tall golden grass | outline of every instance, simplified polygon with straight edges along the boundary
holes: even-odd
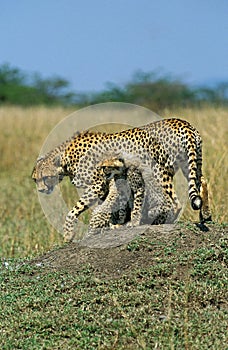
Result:
[[[30,177],[34,163],[47,136],[54,126],[73,111],[72,109],[39,107],[26,108],[14,107],[0,107],[0,150],[1,188],[0,204],[1,208],[0,217],[0,255],[5,256],[23,256],[48,249],[54,244],[62,243],[62,237],[47,223],[40,207],[36,192],[35,186]],[[177,109],[175,113],[165,109],[163,117],[178,117],[187,120],[197,127],[203,137],[203,170],[209,184],[213,220],[220,223],[228,221],[228,212],[227,207],[228,199],[227,195],[228,163],[227,151],[228,141],[228,110],[221,108],[205,108],[200,110],[190,109]],[[198,215],[187,206],[183,217],[188,220],[197,220]]]

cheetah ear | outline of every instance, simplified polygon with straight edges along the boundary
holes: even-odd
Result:
[[[61,157],[62,156],[58,155],[54,158],[53,162],[56,167],[60,167],[61,165]]]

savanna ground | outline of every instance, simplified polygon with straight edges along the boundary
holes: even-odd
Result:
[[[40,207],[35,188],[30,177],[34,162],[47,135],[56,124],[72,111],[64,109],[30,108],[26,109],[7,107],[0,109],[1,185],[1,193],[0,252],[2,260],[0,271],[1,290],[0,297],[0,344],[2,349],[227,349],[228,298],[227,279],[228,245],[227,175],[228,167],[227,147],[228,139],[228,110],[211,108],[199,110],[183,109],[174,112],[164,111],[164,117],[177,116],[192,122],[199,130],[204,142],[204,173],[209,182],[213,222],[207,225],[208,230],[201,231],[194,223],[199,217],[187,206],[180,222],[169,227],[145,227],[136,238],[121,245],[104,248],[75,243],[64,245],[61,235],[48,224]],[[70,196],[71,188],[66,184],[65,193]]]

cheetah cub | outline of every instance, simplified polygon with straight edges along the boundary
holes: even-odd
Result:
[[[97,167],[98,171],[104,182],[108,183],[109,189],[107,196],[102,204],[98,205],[93,211],[89,226],[89,233],[91,233],[102,228],[107,227],[115,228],[128,222],[128,225],[133,226],[139,225],[141,220],[141,212],[144,199],[145,185],[142,175],[139,169],[133,165],[129,166],[126,166],[124,159],[117,157],[111,157],[100,162]]]

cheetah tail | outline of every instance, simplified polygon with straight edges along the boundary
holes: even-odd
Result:
[[[202,199],[199,191],[200,189],[202,172],[201,171],[202,165],[201,148],[199,153],[195,148],[190,148],[188,154],[188,176],[187,174],[188,184],[189,190],[188,190],[190,202],[193,210],[200,210],[202,206]]]

